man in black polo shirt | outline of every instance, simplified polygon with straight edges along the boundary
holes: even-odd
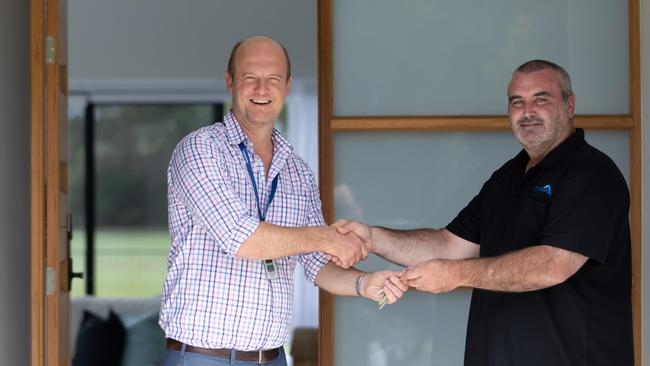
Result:
[[[541,60],[533,60],[522,65],[514,72],[508,88],[508,111],[513,133],[523,147],[522,151],[492,174],[481,190],[444,230],[423,229],[400,231],[349,222],[339,229],[343,232],[353,231],[365,240],[370,250],[387,259],[410,267],[402,274],[402,280],[419,290],[437,293],[450,291],[460,287],[474,287],[470,308],[465,353],[465,365],[572,365],[633,365],[629,212],[629,193],[623,176],[609,157],[585,142],[583,130],[573,127],[575,101],[568,73],[556,64]]]

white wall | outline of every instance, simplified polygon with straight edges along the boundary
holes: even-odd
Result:
[[[642,91],[641,95],[642,105],[643,161],[642,159],[643,179],[643,210],[643,254],[642,265],[643,269],[642,284],[643,291],[642,295],[643,321],[643,365],[650,365],[650,249],[650,0],[640,0],[641,12],[640,16],[641,22],[641,61]]]
[[[182,89],[190,87],[225,90],[222,80],[231,48],[239,40],[252,35],[263,34],[276,39],[285,45],[291,56],[294,77],[315,79],[317,66],[316,39],[316,1],[277,0],[271,1],[247,0],[194,0],[187,2],[172,0],[69,0],[69,76],[71,90],[91,84],[114,85],[126,81],[144,86],[160,87],[165,85]]]
[[[30,359],[30,217],[30,43],[30,7],[28,1],[0,0],[0,175],[0,346],[0,365],[28,365]]]

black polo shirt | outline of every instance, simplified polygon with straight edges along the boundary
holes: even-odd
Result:
[[[603,153],[586,143],[582,129],[578,130],[526,173],[525,168],[529,158],[524,150],[495,172],[471,201],[447,227],[450,232],[472,242],[480,244],[480,257],[491,257],[537,245],[549,245],[580,253],[590,258],[586,264],[564,283],[541,290],[519,293],[507,293],[473,289],[466,340],[465,365],[492,365],[496,366],[519,365],[568,365],[633,365],[633,353],[631,309],[631,271],[629,221],[629,194],[625,180],[613,161]]]

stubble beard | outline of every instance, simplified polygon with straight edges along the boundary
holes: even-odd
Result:
[[[554,120],[550,123],[545,123],[545,121],[539,117],[531,118],[522,118],[517,123],[517,127],[521,128],[520,123],[531,122],[541,122],[543,127],[543,131],[535,133],[536,132],[526,132],[519,130],[515,134],[516,138],[529,155],[544,156],[550,152],[557,144],[563,132],[561,124],[561,116],[555,116]],[[552,130],[548,128],[552,126]]]
[[[257,115],[254,113],[245,112],[246,119],[255,125],[262,126],[274,125],[277,120],[279,113],[274,113],[270,112],[262,115]]]

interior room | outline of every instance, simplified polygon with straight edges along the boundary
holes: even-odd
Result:
[[[230,99],[223,78],[231,48],[237,41],[254,35],[263,34],[281,40],[292,57],[292,89],[278,127],[313,169],[317,171],[316,24],[316,1],[296,2],[287,1],[259,4],[251,2],[197,2],[190,6],[171,1],[146,3],[89,1],[68,1],[69,61],[68,87],[70,207],[73,231],[70,249],[74,272],[84,273],[83,278],[74,280],[71,289],[70,320],[70,351],[73,358],[79,348],[91,343],[82,319],[85,310],[106,318],[110,308],[123,320],[128,335],[121,365],[156,364],[165,339],[157,322],[170,242],[167,226],[166,169],[172,150],[181,138],[192,131],[221,120],[230,108]],[[293,329],[313,335],[310,342],[302,342],[306,354],[315,354],[318,319],[318,291],[298,269],[294,275],[296,286]],[[150,351],[143,351],[143,344],[149,344]],[[139,346],[130,348],[140,336]],[[149,353],[149,359],[143,358],[142,353]]]

